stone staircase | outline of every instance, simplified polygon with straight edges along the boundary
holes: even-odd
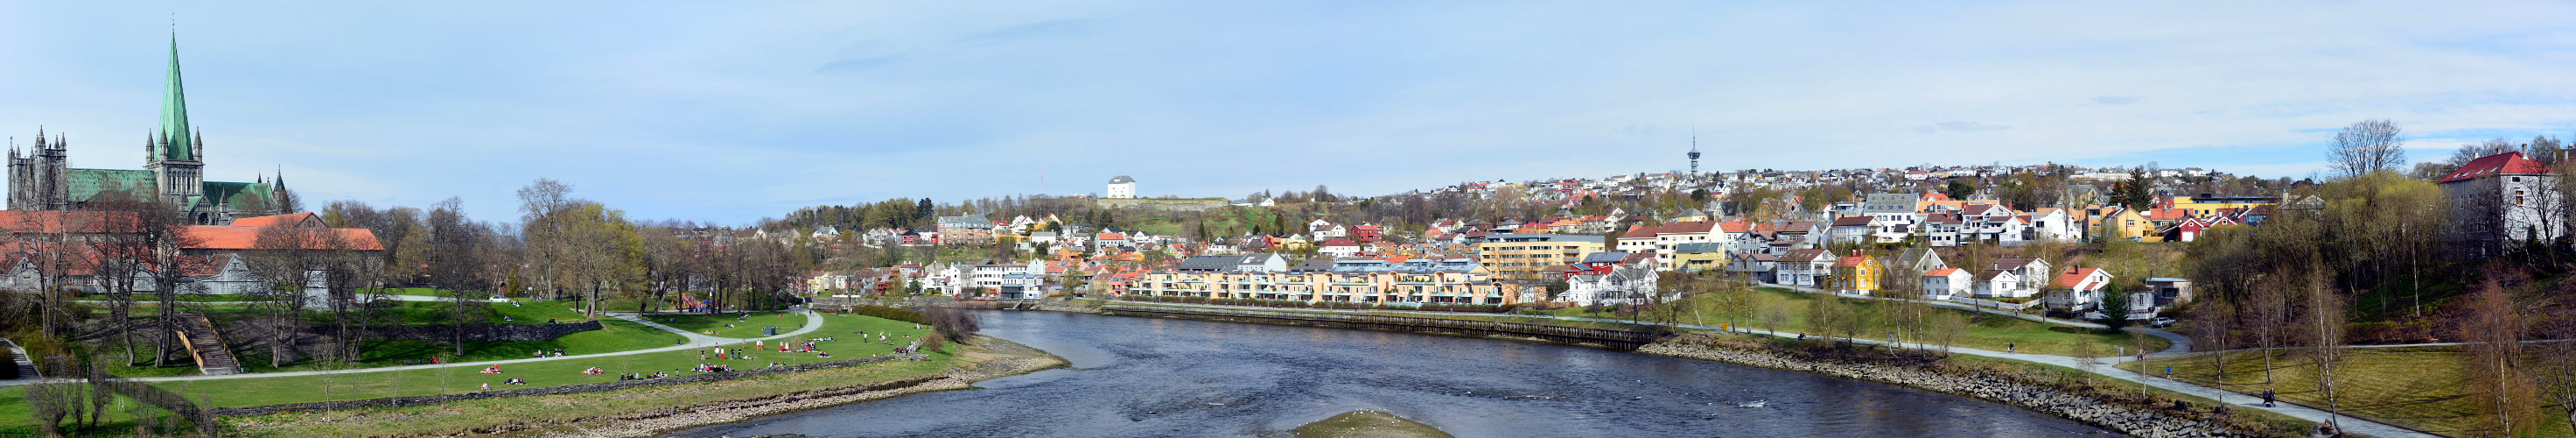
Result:
[[[26,379],[30,380],[42,378],[36,366],[24,350],[7,339],[0,339],[0,350],[5,350],[7,357],[15,366],[16,374],[11,376],[0,376],[0,378],[11,379]]]
[[[242,372],[237,361],[224,345],[214,327],[202,314],[180,314],[175,329],[182,341],[190,346],[190,352],[204,375],[224,375],[237,374]]]

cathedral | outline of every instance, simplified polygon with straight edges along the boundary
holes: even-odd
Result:
[[[8,210],[76,210],[105,193],[119,191],[157,195],[160,201],[177,206],[198,224],[226,224],[237,218],[282,214],[281,201],[285,195],[282,178],[249,183],[205,181],[203,165],[204,138],[188,122],[175,37],[172,41],[159,126],[148,134],[144,147],[147,156],[142,170],[69,168],[67,159],[68,141],[59,133],[49,140],[40,128],[32,150],[23,152],[13,145],[9,155]]]

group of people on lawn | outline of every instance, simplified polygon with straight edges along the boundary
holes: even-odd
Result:
[[[755,347],[765,347],[765,340],[756,340],[731,347],[718,346],[698,350],[701,362],[692,372],[712,373],[733,371],[731,366],[702,362],[710,359],[719,360],[750,360]],[[820,342],[836,341],[836,337],[821,337],[777,344],[779,353],[811,353],[820,358],[833,357],[820,349]],[[650,374],[639,373],[621,374],[619,380],[637,380],[669,377],[668,373],[658,371]],[[532,354],[535,358],[567,356],[561,348],[548,351],[541,350]],[[490,365],[480,371],[486,374],[498,374],[503,372],[499,365]],[[584,375],[604,374],[606,370],[596,367],[591,367],[580,372]],[[528,383],[516,377],[504,380],[503,385],[523,385]],[[879,332],[875,335],[881,343],[895,337],[892,333]],[[783,367],[786,363],[770,362],[768,367]],[[490,384],[483,384],[481,390],[490,391]],[[869,334],[864,331],[852,332],[863,337]],[[715,334],[715,330],[707,330],[707,334]],[[898,347],[897,352],[903,352],[904,348]],[[432,363],[438,363],[433,356]]]

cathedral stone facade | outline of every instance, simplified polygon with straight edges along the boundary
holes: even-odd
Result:
[[[285,196],[282,178],[249,183],[205,181],[202,159],[204,140],[188,121],[175,38],[172,42],[159,126],[147,135],[144,150],[146,159],[142,170],[70,168],[67,158],[68,142],[59,132],[49,140],[40,128],[32,151],[22,151],[13,146],[9,156],[8,210],[76,210],[105,193],[123,191],[128,193],[156,195],[161,202],[177,206],[199,224],[224,224],[238,218],[281,214],[280,197]]]

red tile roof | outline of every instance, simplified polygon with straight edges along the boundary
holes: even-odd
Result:
[[[237,219],[231,222],[228,226],[247,227],[262,227],[295,226],[303,225],[309,220],[319,225],[318,215],[308,212],[281,215],[261,216]]]
[[[129,212],[79,211],[40,211],[0,210],[0,228],[15,233],[105,233],[112,228],[132,229],[137,216]]]
[[[2508,152],[2478,158],[2456,169],[2437,182],[2453,182],[2500,174],[2545,174],[2549,172],[2547,168],[2541,164],[2525,157],[2519,152]]]
[[[1923,276],[1932,277],[1949,277],[1962,271],[1957,268],[1943,268],[1926,272]]]
[[[1866,256],[1861,254],[1856,250],[1850,255],[1842,258],[1833,266],[1838,267],[1850,267],[1859,266],[1871,259]]]
[[[2099,282],[2090,282],[2086,281],[2095,273],[2100,272],[2100,268],[2070,268],[2056,278],[2052,283],[2055,287],[2084,290],[2099,289],[2103,285]]]
[[[274,227],[189,226],[182,231],[191,242],[186,249],[216,249],[245,250],[256,249],[262,230],[280,230]],[[321,239],[334,236],[347,244],[347,249],[362,250],[384,250],[381,244],[369,229],[357,228],[332,228],[318,229],[284,228],[308,234],[315,238],[301,245],[307,249],[330,249],[331,244]]]

